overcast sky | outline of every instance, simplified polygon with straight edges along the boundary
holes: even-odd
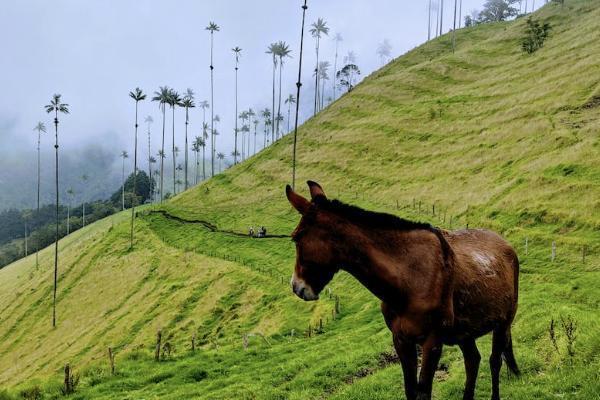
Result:
[[[231,48],[237,45],[243,49],[239,73],[239,108],[252,107],[257,110],[271,105],[271,58],[264,52],[271,42],[282,40],[290,44],[293,58],[288,60],[284,70],[284,97],[294,92],[297,73],[302,0],[172,0],[2,0],[0,19],[0,36],[2,40],[2,56],[0,60],[0,81],[4,95],[0,97],[0,149],[25,153],[24,158],[35,155],[35,133],[31,130],[38,121],[43,121],[50,129],[52,119],[42,110],[54,93],[61,93],[72,114],[61,117],[60,140],[62,149],[77,148],[83,144],[98,143],[114,148],[115,157],[122,148],[132,152],[134,104],[127,94],[137,85],[150,95],[161,85],[167,85],[181,92],[190,87],[196,92],[196,102],[209,98],[209,35],[205,28],[210,20],[222,27],[215,35],[215,113],[221,117],[217,149],[229,155],[233,148],[234,104],[234,58]],[[333,62],[334,49],[333,34],[340,33],[344,39],[340,46],[340,60],[351,49],[357,56],[357,63],[365,76],[381,65],[375,49],[385,38],[390,41],[394,58],[420,44],[427,39],[427,0],[308,0],[307,27],[319,17],[324,18],[331,29],[330,36],[322,39],[321,58]],[[315,60],[314,39],[306,34],[302,98],[308,102],[312,91],[311,78]],[[160,121],[157,103],[146,101],[140,104],[140,119],[150,114],[154,119],[152,141],[158,145]],[[202,117],[200,108],[191,113],[190,136],[200,135]],[[177,144],[183,148],[183,111],[178,111],[176,116]],[[444,32],[451,28],[453,0],[445,0]],[[480,6],[484,0],[463,0],[463,15]],[[43,151],[52,152],[52,137],[47,134],[42,143]],[[300,113],[308,116],[311,107],[306,103]],[[141,147],[141,157],[146,156],[146,147]]]

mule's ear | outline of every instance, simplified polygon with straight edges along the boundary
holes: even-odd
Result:
[[[310,207],[310,203],[308,200],[294,192],[290,185],[286,185],[286,195],[288,199],[291,204],[301,215],[305,215],[308,211]]]
[[[321,186],[317,183],[311,180],[307,181],[307,185],[309,186],[311,197],[313,200],[318,196],[322,196],[323,198],[327,198]]]

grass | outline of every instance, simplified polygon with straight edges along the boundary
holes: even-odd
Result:
[[[467,28],[457,32],[457,51],[450,52],[450,37],[444,36],[411,51],[365,79],[363,83],[302,126],[299,133],[299,191],[307,193],[302,181],[312,179],[321,182],[329,196],[367,208],[390,212],[449,228],[480,226],[494,229],[510,239],[522,260],[519,309],[513,330],[516,356],[524,375],[518,378],[501,377],[504,399],[599,399],[600,213],[599,107],[596,98],[600,90],[599,0],[567,0],[564,7],[549,4],[535,14],[554,26],[543,49],[531,56],[522,53],[518,42],[525,20]],[[51,329],[52,248],[42,250],[39,270],[30,256],[0,270],[0,388],[0,399],[12,399],[39,386],[44,398],[60,398],[61,369],[68,361],[83,378],[73,398],[124,399],[156,398],[265,399],[395,399],[403,392],[400,367],[386,361],[392,352],[390,336],[380,314],[378,301],[348,274],[337,275],[319,302],[305,303],[292,296],[288,283],[296,250],[287,238],[253,239],[210,230],[190,220],[204,220],[225,231],[245,232],[249,226],[267,225],[270,234],[289,234],[299,220],[282,193],[290,177],[291,137],[286,137],[264,152],[160,206],[149,206],[139,212],[135,250],[129,251],[127,214],[121,213],[87,227],[61,241],[57,329]],[[435,399],[460,398],[464,379],[462,359],[457,348],[446,347],[434,386]],[[483,359],[476,394],[479,399],[490,396],[490,375],[486,360],[490,350],[489,336],[479,341]],[[173,349],[170,357],[158,363],[152,360],[157,329]],[[574,355],[568,355],[569,340],[560,321],[570,318],[576,322]],[[116,351],[116,375],[110,376],[106,353],[109,346]],[[551,320],[557,321],[554,344],[548,332]],[[335,296],[340,297],[341,312],[334,317]],[[551,242],[556,244],[556,259],[551,261]],[[193,354],[190,348],[194,333],[198,348]],[[244,349],[243,335],[249,335],[248,349]]]

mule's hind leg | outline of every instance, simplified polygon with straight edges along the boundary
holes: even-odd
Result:
[[[499,380],[502,363],[502,355],[507,345],[507,335],[505,326],[494,330],[493,332],[492,347],[492,351],[489,362],[490,362],[491,375],[492,379],[492,393],[491,400],[500,400],[499,387]]]
[[[432,393],[432,387],[434,375],[441,357],[443,344],[436,334],[432,333],[424,342],[422,348],[423,352],[421,369],[419,379],[417,400],[430,400]]]
[[[475,339],[468,339],[460,344],[460,347],[463,355],[466,374],[466,379],[463,400],[473,400],[481,357],[476,345]]]
[[[414,343],[410,343],[400,340],[394,333],[393,340],[396,351],[400,360],[403,371],[404,382],[406,398],[408,400],[415,400],[417,395],[417,359],[416,346]]]

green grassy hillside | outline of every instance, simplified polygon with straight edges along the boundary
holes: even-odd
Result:
[[[524,376],[516,378],[501,377],[504,399],[595,399],[600,391],[600,291],[600,41],[600,0],[567,0],[564,7],[549,4],[534,15],[554,26],[545,46],[532,56],[521,52],[519,42],[525,21],[483,25],[458,31],[456,52],[452,54],[450,37],[445,36],[417,48],[368,77],[361,85],[302,126],[299,135],[299,183],[311,178],[321,183],[330,197],[450,228],[484,226],[502,233],[513,243],[521,257],[520,303],[513,331],[516,356]],[[57,329],[51,329],[52,248],[43,251],[39,270],[30,257],[0,270],[0,388],[0,399],[17,397],[21,391],[39,386],[45,398],[59,397],[62,368],[68,361],[82,377],[74,398],[129,399],[233,398],[262,399],[396,399],[403,392],[400,367],[394,362],[390,336],[380,314],[378,301],[345,272],[335,277],[318,302],[305,303],[295,297],[288,286],[296,251],[288,238],[252,239],[229,232],[245,232],[249,226],[265,225],[273,234],[289,234],[300,219],[285,200],[284,185],[290,181],[291,137],[286,137],[264,152],[162,205],[143,208],[137,221],[137,243],[129,252],[127,214],[119,214],[82,229],[61,242]],[[446,347],[434,386],[435,399],[461,398],[464,377],[462,359],[457,348]],[[483,357],[476,398],[490,397],[489,338],[479,340]],[[161,363],[152,360],[157,329],[174,350]],[[570,346],[560,321],[575,321],[575,342]],[[116,351],[116,375],[109,374],[107,347]],[[549,337],[550,320],[556,320],[555,343]],[[556,243],[556,260],[551,261],[551,243]],[[339,314],[332,314],[339,295]],[[197,350],[189,349],[195,334]]]

